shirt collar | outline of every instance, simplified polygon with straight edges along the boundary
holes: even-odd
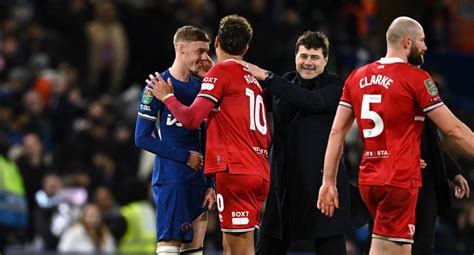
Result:
[[[400,63],[404,63],[406,62],[401,59],[402,58],[395,57],[391,57],[393,58],[382,58],[379,60],[378,61],[379,63],[384,64]]]

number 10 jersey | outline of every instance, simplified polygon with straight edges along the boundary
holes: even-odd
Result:
[[[353,71],[346,81],[340,103],[341,106],[352,108],[357,121],[360,136],[364,144],[364,149],[360,166],[359,183],[369,185],[384,185],[407,188],[421,186],[420,155],[420,141],[425,117],[425,113],[443,105],[435,85],[429,74],[417,67],[412,66],[397,58],[383,58],[379,60]]]
[[[205,97],[215,102],[215,106],[208,116],[208,126],[206,146],[205,169],[206,174],[228,170],[232,174],[244,174],[259,175],[268,181],[269,174],[268,150],[270,139],[270,132],[266,117],[266,112],[263,97],[263,92],[257,80],[250,74],[244,71],[241,65],[231,60],[227,60],[214,66],[203,80],[199,97]]]

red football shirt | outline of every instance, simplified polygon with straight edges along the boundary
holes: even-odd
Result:
[[[365,145],[360,166],[359,184],[386,185],[400,187],[421,187],[420,154],[420,141],[426,112],[443,105],[435,85],[429,74],[419,68],[410,65],[397,58],[383,58],[379,60],[353,71],[346,81],[341,99],[340,105],[352,108],[357,121],[360,136]]]
[[[207,98],[215,102],[215,107],[209,114],[206,146],[205,169],[205,174],[228,170],[232,174],[246,174],[259,175],[269,181],[269,173],[268,150],[270,139],[270,130],[265,116],[266,112],[263,97],[262,89],[256,79],[250,74],[244,71],[241,65],[232,61],[225,61],[214,66],[203,80],[198,96]]]

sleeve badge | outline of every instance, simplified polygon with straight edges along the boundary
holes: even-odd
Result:
[[[429,79],[428,79],[424,81],[424,84],[428,92],[431,96],[436,96],[438,94],[438,90],[433,80]]]
[[[143,105],[144,104],[146,105],[151,103],[153,98],[153,93],[146,89],[145,90],[143,93],[142,100],[141,100]]]

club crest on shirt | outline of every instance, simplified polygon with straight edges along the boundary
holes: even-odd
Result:
[[[146,89],[145,90],[143,93],[142,100],[142,104],[145,104],[146,105],[151,103],[153,98],[153,93]]]
[[[185,233],[186,232],[191,231],[193,229],[192,224],[193,223],[187,222],[183,222],[181,225],[181,232]]]
[[[415,225],[412,224],[408,224],[409,231],[409,235],[413,237],[415,233]]]
[[[438,94],[438,91],[436,86],[433,80],[429,79],[428,79],[424,81],[425,86],[427,90],[430,95],[434,96]]]

